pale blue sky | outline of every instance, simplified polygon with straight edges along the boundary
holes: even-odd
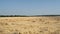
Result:
[[[0,0],[0,15],[47,15],[56,14],[54,15],[59,14],[60,16],[60,0]]]

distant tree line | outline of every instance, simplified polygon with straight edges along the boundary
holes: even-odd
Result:
[[[0,15],[0,17],[28,17],[25,15]]]
[[[25,15],[0,15],[0,17],[35,17],[46,16],[44,17],[49,16],[47,17],[54,16],[60,16],[60,15],[33,15],[29,16]]]

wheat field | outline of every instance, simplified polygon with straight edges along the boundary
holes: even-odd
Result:
[[[60,34],[60,16],[58,17],[0,17],[0,34]]]

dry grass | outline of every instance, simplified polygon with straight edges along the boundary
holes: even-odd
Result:
[[[60,16],[59,18],[57,17],[0,17],[0,34],[60,34]]]

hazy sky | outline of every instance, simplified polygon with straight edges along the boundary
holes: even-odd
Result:
[[[60,16],[60,0],[0,0],[0,15],[44,15],[55,14],[59,14]]]

